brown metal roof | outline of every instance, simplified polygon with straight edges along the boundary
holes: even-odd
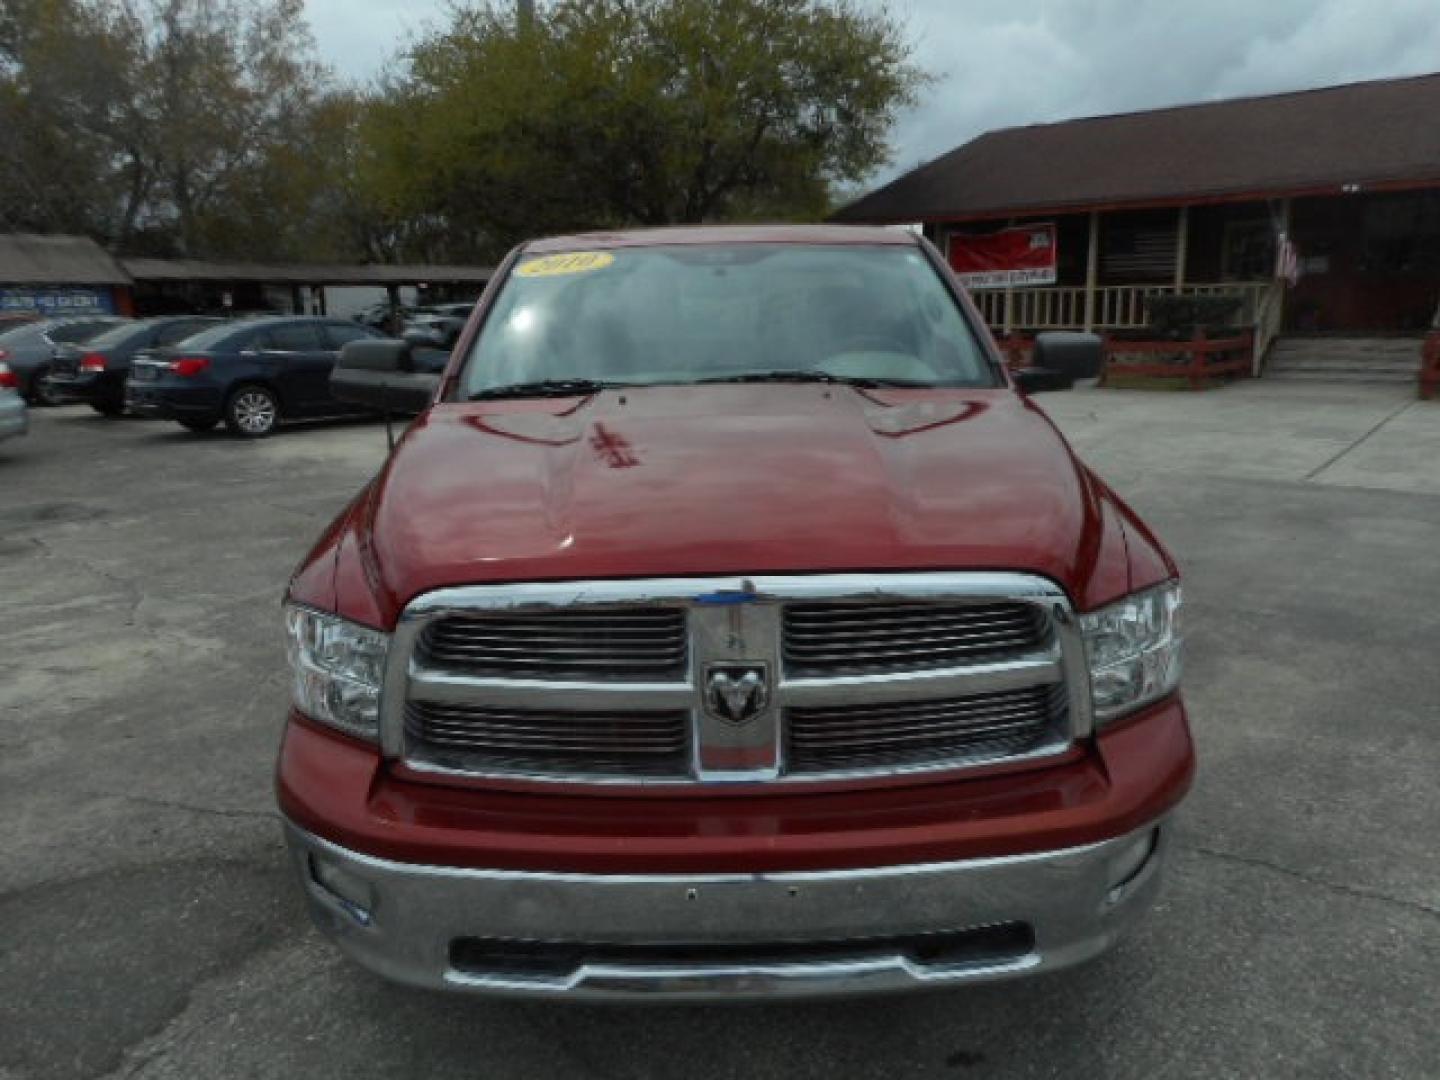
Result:
[[[132,280],[109,254],[94,241],[79,235],[0,234],[0,283],[12,285],[128,285]]]
[[[1337,192],[1354,183],[1366,188],[1440,185],[1440,76],[1436,74],[992,131],[884,186],[839,211],[833,220],[857,222],[914,222],[1006,216],[1102,206],[1169,205],[1285,195]]]
[[[129,258],[121,260],[125,268],[136,281],[203,281],[220,282],[253,281],[278,284],[317,285],[411,285],[423,283],[462,283],[483,284],[493,276],[493,268],[476,266],[361,264],[351,265],[325,264],[269,264],[172,259]]]

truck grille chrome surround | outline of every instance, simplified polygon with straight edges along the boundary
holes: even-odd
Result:
[[[1088,673],[1075,617],[1066,594],[1050,580],[1020,573],[951,573],[779,576],[546,583],[454,588],[423,595],[406,607],[392,641],[380,707],[384,752],[415,770],[461,776],[593,784],[705,785],[723,781],[797,783],[960,769],[1059,754],[1092,730]]]

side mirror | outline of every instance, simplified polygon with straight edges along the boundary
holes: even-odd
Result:
[[[1103,344],[1099,336],[1091,333],[1065,332],[1044,332],[1036,336],[1033,352],[1032,366],[1015,372],[1014,377],[1017,385],[1022,392],[1029,393],[1050,390],[1072,389],[1076,380],[1098,377],[1103,363]]]
[[[440,381],[439,373],[422,370],[416,365],[413,347],[409,341],[389,339],[362,339],[347,343],[342,348],[330,379],[331,393],[337,400],[383,412],[418,414],[429,406]]]

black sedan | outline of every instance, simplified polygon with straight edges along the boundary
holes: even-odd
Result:
[[[252,438],[270,434],[282,419],[351,415],[359,411],[332,398],[329,376],[344,343],[378,334],[351,321],[295,316],[239,320],[211,327],[177,345],[136,355],[126,385],[126,405],[139,416],[174,420],[193,431],[207,431],[222,421],[236,435]]]
[[[12,326],[0,333],[0,361],[7,363],[17,380],[20,391],[32,404],[49,404],[47,379],[56,350],[66,344],[84,342],[127,320],[101,314],[88,314],[39,319]]]
[[[118,324],[84,343],[58,346],[50,366],[48,389],[51,398],[61,403],[85,402],[104,416],[119,416],[125,409],[125,385],[133,357],[139,352],[177,344],[222,320],[196,316],[174,316]]]

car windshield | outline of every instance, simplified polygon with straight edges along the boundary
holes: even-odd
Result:
[[[670,384],[753,379],[851,381],[864,384],[970,387],[998,386],[996,374],[957,302],[923,252],[911,246],[720,243],[590,251],[523,258],[507,280],[467,360],[460,389],[463,397],[483,396],[512,387],[572,387],[583,381],[606,385]]]
[[[234,322],[222,322],[202,330],[176,344],[182,344],[189,348],[200,350],[208,350],[224,344],[247,328],[242,324]]]
[[[7,329],[0,333],[0,345],[21,343],[38,338],[44,331],[55,324],[44,322],[33,322]]]
[[[118,324],[89,339],[86,343],[88,347],[99,350],[121,346],[127,343],[132,337],[143,335],[149,328],[146,324],[140,323],[129,322]]]

